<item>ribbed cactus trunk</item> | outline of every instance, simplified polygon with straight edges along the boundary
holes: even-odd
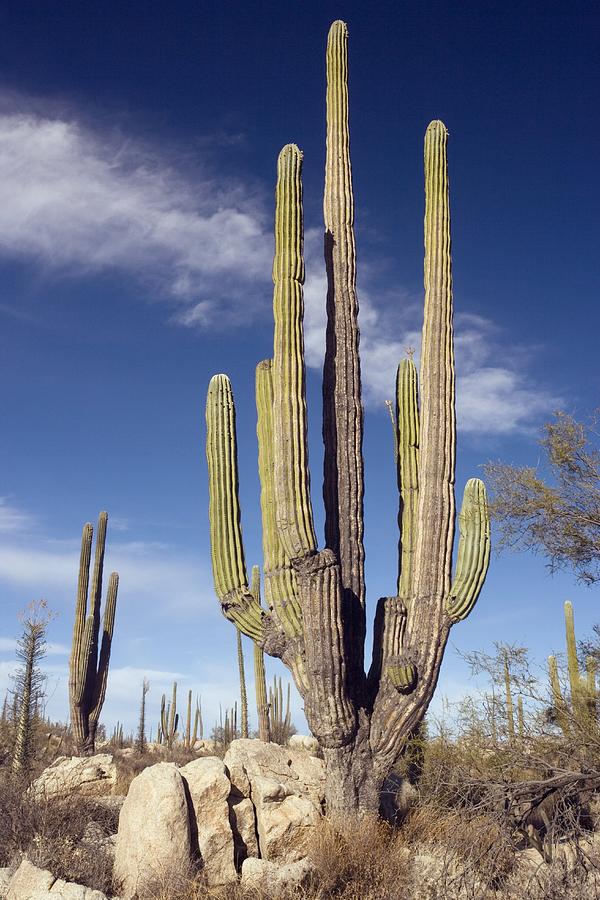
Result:
[[[94,754],[96,730],[106,693],[110,655],[113,635],[118,588],[118,575],[115,571],[110,575],[105,604],[102,628],[102,639],[100,644],[100,612],[107,523],[108,517],[106,512],[101,512],[98,521],[95,556],[91,589],[88,609],[88,592],[93,528],[89,522],[83,527],[76,608],[70,663],[69,688],[72,730],[78,752],[81,756]]]
[[[326,766],[328,811],[377,810],[383,781],[421,723],[435,689],[450,627],[468,615],[479,596],[489,562],[489,523],[484,485],[475,478],[466,484],[460,519],[460,536],[454,580],[451,572],[454,532],[455,418],[449,199],[446,154],[447,130],[441,122],[431,122],[425,137],[425,306],[420,378],[411,359],[400,363],[397,380],[397,455],[401,529],[397,594],[379,600],[375,622],[373,660],[367,677],[364,667],[365,615],[362,430],[352,182],[349,149],[346,25],[335,21],[330,30],[327,52],[327,146],[324,206],[328,320],[323,385],[325,548],[319,551],[313,524],[308,462],[303,329],[303,291],[302,154],[294,144],[284,147],[278,159],[273,276],[274,357],[257,365],[256,380],[266,611],[248,584],[240,524],[234,401],[228,377],[215,375],[209,386],[206,409],[212,558],[215,588],[225,615],[269,654],[281,658],[291,671],[302,698],[309,727],[322,747]]]

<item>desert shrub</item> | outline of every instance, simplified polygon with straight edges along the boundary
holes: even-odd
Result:
[[[114,808],[108,808],[91,798],[84,797],[52,799],[32,798],[25,782],[4,774],[0,779],[0,867],[16,866],[25,854],[35,865],[51,870],[56,877],[86,885],[107,893],[112,893],[112,849],[108,838],[118,830],[118,814]]]

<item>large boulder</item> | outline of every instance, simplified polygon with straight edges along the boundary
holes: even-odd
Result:
[[[60,900],[106,900],[105,895],[101,892],[82,885],[58,879],[49,871],[38,868],[27,859],[23,860],[9,883],[6,900]]]
[[[306,855],[306,843],[312,829],[319,821],[324,800],[324,763],[303,751],[255,740],[242,739],[232,742],[225,756],[224,761],[232,786],[231,804],[250,797],[255,811],[259,855],[264,859],[288,863],[298,861]]]
[[[98,754],[90,757],[59,757],[31,784],[30,791],[33,796],[48,799],[76,794],[90,797],[105,796],[113,793],[117,780],[117,768],[110,754]]]
[[[193,843],[197,837],[198,848],[203,861],[203,869],[208,885],[224,885],[237,881],[237,874],[234,862],[234,843],[232,829],[230,825],[228,801],[231,785],[222,760],[215,757],[204,757],[192,761],[179,770],[187,786],[193,811],[192,832]]]
[[[129,792],[121,810],[115,850],[114,874],[119,896],[125,900],[129,900],[154,885],[167,883],[174,873],[179,878],[188,872],[191,862],[191,843],[188,804],[183,780],[175,764],[162,762],[145,769],[132,781]]]

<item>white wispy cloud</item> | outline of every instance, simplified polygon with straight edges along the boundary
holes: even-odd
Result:
[[[187,557],[169,546],[152,543],[134,542],[125,545],[112,541],[106,562],[107,570],[117,570],[120,577],[119,595],[130,604],[143,603],[152,614],[185,617],[192,611],[214,608],[215,602],[210,587],[212,582],[203,564],[195,558]],[[69,546],[45,542],[38,537],[38,546],[33,546],[28,542],[5,541],[0,548],[0,580],[47,598],[52,606],[66,596],[72,602],[79,562],[79,550],[74,539]]]
[[[35,522],[35,518],[29,513],[10,504],[7,497],[0,497],[0,534],[4,534],[17,532],[21,532],[31,527]]]
[[[233,181],[181,175],[166,151],[137,140],[86,128],[74,118],[15,110],[15,98],[0,98],[4,111],[0,116],[0,252],[6,256],[31,259],[51,269],[94,273],[116,268],[152,284],[159,291],[180,301],[175,316],[185,323],[207,324],[216,315],[242,318],[248,313],[249,293],[269,279],[272,238],[267,234],[262,207],[253,193]]]

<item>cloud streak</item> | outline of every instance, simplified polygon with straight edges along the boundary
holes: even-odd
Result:
[[[218,311],[220,321],[228,314],[239,318],[241,294],[265,283],[269,276],[272,238],[267,233],[261,204],[250,192],[234,182],[182,177],[164,153],[141,142],[97,134],[70,119],[45,117],[37,112],[7,112],[0,116],[0,253],[10,258],[32,259],[52,269],[95,273],[118,269],[150,283],[159,291],[180,302],[175,314],[184,324],[209,324]]]

